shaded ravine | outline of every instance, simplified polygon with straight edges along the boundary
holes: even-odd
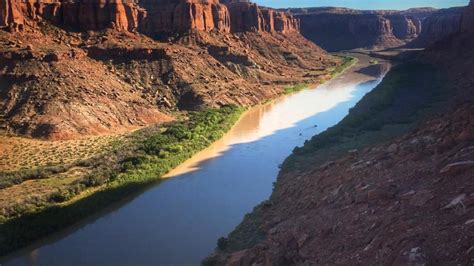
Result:
[[[226,136],[170,173],[167,180],[94,219],[90,219],[66,233],[59,234],[0,261],[2,265],[155,265],[197,264],[212,251],[218,238],[228,234],[254,206],[269,197],[281,163],[292,151],[295,146],[301,146],[304,141],[338,123],[363,96],[379,84],[387,68],[370,65],[370,58],[358,54],[359,60],[357,65],[338,77],[315,89],[300,92],[252,109],[246,113]]]

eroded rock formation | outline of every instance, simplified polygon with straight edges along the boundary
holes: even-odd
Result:
[[[177,1],[167,0],[140,0],[139,3],[148,11],[148,16],[143,30],[151,34],[182,32],[190,30],[195,30],[208,31],[215,30],[219,32],[230,32],[230,15],[226,6],[221,4],[218,0],[181,0]]]
[[[3,0],[0,9],[0,27],[7,27],[14,32],[22,29],[29,19],[36,21],[45,19],[59,26],[78,31],[95,30],[102,30],[106,28],[113,28],[124,31],[138,31],[154,36],[186,32],[190,30],[209,31],[216,31],[221,33],[255,31],[279,32],[284,33],[295,32],[299,30],[299,21],[287,13],[266,8],[262,8],[255,4],[247,1],[205,0],[130,0],[123,1],[117,0],[78,0],[74,1],[58,0],[39,2],[32,0],[23,1],[19,0]]]
[[[25,22],[25,19],[21,10],[21,6],[19,1],[15,0],[0,0],[0,27],[7,28],[11,31],[16,31],[22,29]]]
[[[253,32],[262,31],[272,32],[276,31],[285,33],[295,31],[299,31],[299,21],[294,17],[283,12],[265,8],[261,8],[256,4],[243,1],[228,1],[226,4],[231,14],[231,30],[234,32],[255,31]]]
[[[450,8],[448,9],[442,9],[437,11],[430,16],[425,19],[422,24],[422,31],[416,40],[409,44],[410,47],[427,47],[444,38],[445,37],[450,35],[459,31],[461,23],[461,19],[463,12],[463,8]]]
[[[32,0],[23,1],[17,0],[1,0],[4,2],[0,7],[0,27],[7,27],[14,31],[21,30],[28,21],[28,19],[34,21],[45,19],[59,26],[78,31],[95,30],[101,30],[107,28],[114,28],[118,30],[125,30],[132,31],[137,29],[139,21],[144,15],[144,11],[139,8],[134,1],[130,0],[121,1],[119,0],[104,0],[68,1],[58,0],[37,2]]]
[[[402,11],[362,11],[343,8],[302,8],[288,10],[301,20],[301,31],[303,35],[324,48],[333,51],[360,48],[387,48],[404,46],[415,47],[426,47],[458,30],[461,22],[462,8],[454,8],[437,10],[429,8],[419,8]]]

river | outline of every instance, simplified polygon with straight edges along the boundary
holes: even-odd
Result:
[[[336,78],[320,86],[280,98],[268,104],[250,109],[224,137],[168,174],[169,178],[145,191],[73,227],[0,260],[1,265],[195,265],[212,252],[218,238],[227,235],[253,207],[269,197],[278,173],[278,167],[291,153],[294,147],[303,145],[304,141],[338,123],[363,96],[379,84],[389,66],[388,62],[379,62],[383,67],[370,64],[370,57],[358,54],[359,61],[355,66]]]

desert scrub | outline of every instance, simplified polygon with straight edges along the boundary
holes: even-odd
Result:
[[[27,244],[32,241],[45,236],[72,224],[83,218],[96,212],[113,203],[135,194],[160,181],[161,177],[175,167],[223,136],[233,125],[244,111],[243,107],[225,106],[218,109],[212,109],[200,112],[191,112],[188,119],[167,124],[164,128],[147,129],[133,134],[126,144],[106,156],[98,157],[93,160],[86,160],[80,163],[93,169],[90,173],[66,189],[58,191],[51,195],[50,202],[40,209],[31,208],[31,212],[22,211],[22,215],[9,219],[2,218],[0,222],[0,256]]]

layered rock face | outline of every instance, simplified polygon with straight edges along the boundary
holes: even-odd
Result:
[[[208,31],[215,30],[219,32],[230,32],[230,15],[228,9],[217,0],[181,0],[177,1],[169,0],[140,0],[139,4],[147,10],[148,14],[143,31],[152,34],[180,32],[184,32],[190,30],[195,30]]]
[[[306,37],[320,45],[324,48],[331,51],[352,49],[359,48],[381,48],[401,46],[405,43],[410,41],[418,36],[422,29],[422,19],[433,10],[429,9],[423,10],[411,10],[402,12],[390,11],[361,11],[342,8],[309,8],[305,9],[290,9],[289,11],[301,20],[301,32]]]
[[[463,12],[463,8],[451,8],[449,9],[445,9],[439,10],[434,13],[423,21],[422,26],[422,31],[416,40],[409,44],[410,47],[427,47],[444,38],[445,37],[450,35],[459,31]]]
[[[216,0],[111,0],[78,0],[74,1],[58,0],[39,2],[31,0],[26,1],[16,0],[3,0],[0,9],[0,27],[7,27],[13,31],[20,31],[28,21],[45,19],[59,26],[78,31],[95,30],[101,30],[107,28],[114,28],[124,31],[133,31],[138,30],[143,33],[154,36],[159,35],[167,35],[178,32],[186,32],[191,30],[208,31],[215,31],[223,33],[234,32],[259,31],[289,33],[299,31],[299,21],[289,14],[271,9],[262,8],[255,4],[246,1]]]
[[[401,40],[408,40],[416,38],[420,33],[422,29],[422,24],[420,19],[416,17],[412,16],[398,15],[390,15],[386,18],[391,21],[391,25],[393,30],[393,35]]]
[[[454,8],[438,10],[427,8],[410,9],[405,11],[363,11],[340,8],[305,8],[288,10],[301,20],[301,31],[303,35],[328,50],[334,51],[361,48],[387,48],[407,45],[411,47],[426,47],[459,30],[463,8]]]
[[[43,3],[14,0],[1,0],[1,25],[9,31],[0,30],[0,93],[0,131],[50,139],[70,139],[86,135],[107,134],[171,120],[170,112],[177,110],[197,110],[229,104],[251,106],[281,94],[284,86],[301,82],[314,83],[327,78],[328,72],[341,62],[300,35],[298,20],[280,11],[263,8],[249,2],[208,0],[146,0],[122,2],[90,0],[78,1],[53,0]],[[165,43],[154,38],[160,35],[168,39]]]
[[[132,31],[137,29],[139,21],[146,14],[133,1],[129,0],[122,1],[118,0],[98,0],[68,1],[58,0],[39,2],[33,1],[3,0],[5,3],[0,6],[1,18],[0,27],[8,27],[12,30],[16,31],[22,29],[25,23],[28,23],[28,19],[34,21],[45,19],[59,26],[78,31],[95,30],[101,30],[109,27],[125,31]]]
[[[462,19],[461,31],[466,32],[470,32],[474,31],[474,0],[471,0],[469,6],[465,8]]]
[[[294,17],[283,12],[270,9],[262,8],[255,4],[247,2],[229,1],[226,4],[231,14],[231,32],[240,32],[251,31],[255,32],[262,31],[272,32],[275,31],[285,33],[296,31],[299,31],[299,21]]]
[[[157,34],[165,34],[175,32],[183,32],[191,30],[212,31],[222,32],[226,33],[231,32],[261,32],[259,31],[287,33],[299,31],[299,21],[289,14],[276,10],[260,7],[256,4],[245,1],[223,0],[181,0],[177,1],[163,0],[156,1],[150,0],[140,0],[139,4],[147,10],[148,16],[141,31],[152,35]]]

